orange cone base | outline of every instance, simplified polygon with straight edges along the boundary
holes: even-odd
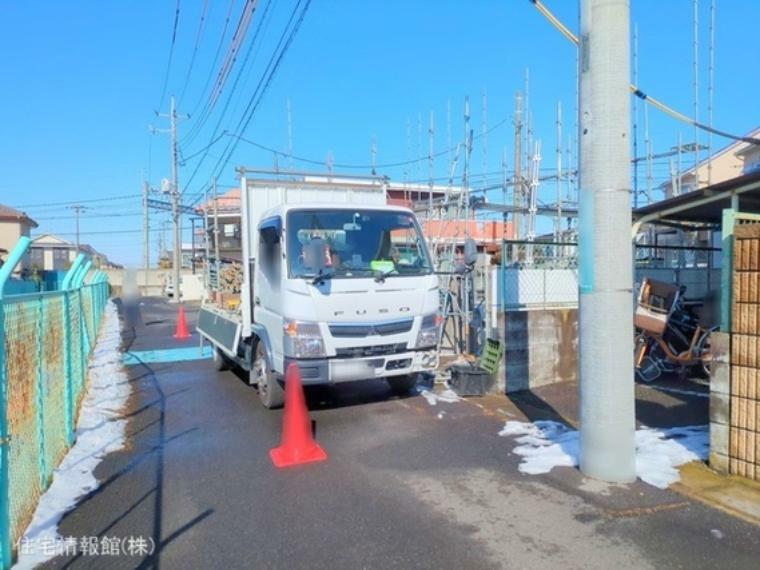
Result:
[[[302,464],[323,461],[328,458],[327,453],[316,443],[315,443],[306,450],[299,450],[290,448],[286,446],[281,446],[270,450],[269,454],[274,465],[279,468],[283,468],[295,466]]]

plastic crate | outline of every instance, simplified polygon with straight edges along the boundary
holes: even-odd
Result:
[[[503,354],[503,345],[498,340],[490,339],[486,339],[486,344],[480,359],[480,366],[490,374],[495,374],[498,370],[499,364]]]
[[[492,376],[489,372],[477,366],[466,364],[454,364],[449,369],[451,376],[449,383],[450,388],[459,396],[481,396],[485,395],[490,386]]]

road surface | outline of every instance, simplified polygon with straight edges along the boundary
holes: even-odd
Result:
[[[95,472],[102,484],[61,521],[62,536],[147,536],[159,546],[152,556],[122,556],[106,560],[97,556],[58,557],[46,565],[52,568],[257,568],[637,568],[756,568],[760,555],[759,528],[677,494],[640,483],[616,488],[585,478],[574,468],[559,468],[546,475],[530,476],[518,472],[519,457],[511,453],[515,442],[497,435],[507,416],[479,407],[476,400],[431,406],[422,396],[394,399],[384,381],[358,383],[307,394],[319,441],[329,454],[328,462],[282,471],[273,468],[267,452],[279,443],[282,412],[262,409],[254,389],[233,372],[215,373],[210,360],[132,366],[128,370],[133,393],[128,409],[128,447],[107,457]],[[121,305],[126,351],[193,345],[172,340],[176,307],[156,298],[145,298]],[[503,396],[505,414],[522,411]]]

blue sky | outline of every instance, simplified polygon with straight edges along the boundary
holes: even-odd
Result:
[[[535,135],[543,144],[542,168],[554,169],[555,109],[560,101],[564,111],[564,139],[573,134],[575,104],[575,49],[526,0],[458,1],[389,0],[383,1],[313,0],[300,30],[244,134],[246,138],[284,151],[287,147],[286,100],[292,103],[294,154],[323,161],[331,151],[336,163],[369,164],[373,136],[377,142],[377,163],[401,161],[418,156],[418,115],[423,119],[422,155],[427,155],[427,122],[431,110],[436,118],[435,150],[447,148],[446,108],[451,105],[453,144],[463,140],[463,97],[470,95],[473,131],[478,134],[482,128],[481,96],[486,90],[489,127],[512,115],[515,91],[524,89],[525,69],[530,73],[530,101]],[[139,264],[142,253],[139,191],[144,176],[156,187],[169,174],[169,141],[165,134],[149,135],[148,124],[165,127],[166,121],[155,116],[167,67],[176,0],[123,2],[84,0],[23,2],[7,0],[0,5],[0,74],[3,78],[0,149],[0,202],[23,207],[41,223],[38,232],[53,232],[73,240],[73,213],[61,203],[119,197],[109,201],[85,202],[90,208],[82,217],[82,239],[122,263]],[[632,21],[639,26],[639,83],[644,90],[687,114],[692,114],[692,0],[632,0]],[[714,125],[741,134],[760,124],[756,95],[760,77],[752,71],[757,55],[755,22],[760,21],[760,2],[717,1]],[[297,0],[280,0],[271,7],[246,68],[231,93],[245,51],[267,4],[261,0],[237,63],[209,120],[181,149],[184,156],[192,156],[212,140],[215,126],[233,131]],[[192,116],[180,125],[180,140],[195,128],[207,96],[203,91],[212,70],[230,0],[209,0],[204,31],[179,111]],[[163,110],[168,110],[168,94],[182,92],[198,32],[204,0],[181,0],[177,34]],[[474,143],[471,172],[499,171],[501,150],[507,145],[509,169],[512,165],[512,124],[510,119],[488,135],[484,160],[482,138]],[[191,198],[204,189],[229,138],[223,136],[198,167],[202,152],[180,169],[181,188],[198,169],[185,194]],[[685,142],[693,141],[693,129],[650,109],[650,130],[655,152],[670,149],[681,131]],[[234,166],[273,166],[273,154],[240,142],[221,176],[221,185],[234,185]],[[709,0],[700,0],[700,114],[706,119]],[[546,0],[546,4],[573,30],[578,30],[576,0]],[[428,178],[427,162],[417,166],[381,169],[393,178]],[[233,0],[232,19],[221,49],[225,53],[245,0]],[[435,164],[436,176],[444,176],[450,166],[443,156]],[[548,202],[556,190],[546,182],[540,190]],[[667,166],[659,163],[654,173],[660,182]],[[714,137],[715,148],[728,142]],[[155,216],[154,230],[165,216]],[[638,124],[643,137],[643,110]],[[231,95],[226,115],[220,113]],[[152,233],[154,253],[158,231]]]

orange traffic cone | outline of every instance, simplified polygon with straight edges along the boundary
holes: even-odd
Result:
[[[326,460],[328,455],[313,439],[311,427],[311,422],[306,405],[300,371],[295,363],[291,363],[286,372],[285,389],[285,405],[283,425],[283,434],[281,446],[270,450],[270,456],[275,466],[279,468],[288,467],[311,462]]]
[[[187,339],[191,337],[191,335],[188,329],[184,307],[181,303],[178,310],[178,319],[176,328],[174,338],[179,339]]]

